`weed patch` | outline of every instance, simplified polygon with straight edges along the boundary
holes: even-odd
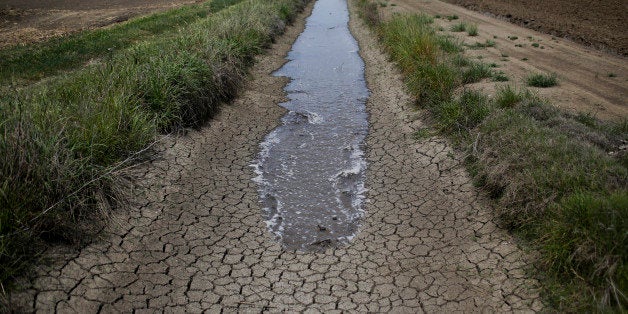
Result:
[[[542,74],[536,73],[538,74],[532,74],[527,77],[526,80],[527,85],[529,86],[545,88],[554,86],[558,85],[558,79],[556,74],[555,73],[549,74]]]

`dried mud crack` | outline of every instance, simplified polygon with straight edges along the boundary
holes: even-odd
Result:
[[[163,311],[290,312],[308,310],[315,312],[351,311],[398,312],[541,310],[542,306],[538,293],[538,283],[525,274],[529,262],[507,233],[494,224],[486,198],[473,187],[458,155],[443,138],[435,137],[420,142],[412,138],[413,131],[422,125],[409,108],[412,99],[404,93],[400,78],[365,27],[352,14],[351,29],[360,45],[371,95],[366,107],[370,115],[369,135],[366,140],[368,202],[360,231],[351,243],[319,253],[285,251],[270,235],[263,221],[251,164],[265,135],[274,128],[285,111],[276,104],[284,101],[284,80],[270,74],[282,65],[292,43],[303,28],[303,20],[309,9],[277,42],[270,53],[260,58],[245,91],[204,128],[171,140],[161,148],[159,159],[134,171],[137,181],[130,207],[117,211],[104,240],[61,258],[55,264],[39,268],[35,279],[10,297],[12,302],[26,310],[72,312],[129,312],[135,310]]]

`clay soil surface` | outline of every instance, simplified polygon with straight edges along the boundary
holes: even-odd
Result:
[[[628,118],[628,107],[626,103],[628,96],[628,58],[590,48],[568,40],[525,28],[507,21],[437,0],[392,0],[383,10],[384,14],[398,13],[414,13],[423,12],[434,16],[439,15],[434,24],[441,29],[440,34],[455,36],[467,45],[491,41],[495,43],[494,47],[479,49],[466,48],[465,55],[471,59],[493,65],[495,71],[503,71],[510,81],[497,83],[487,79],[466,87],[481,90],[490,95],[494,94],[496,87],[503,85],[509,85],[528,88],[549,100],[553,104],[574,114],[581,113],[590,114],[605,120],[620,120]],[[559,85],[549,88],[526,87],[526,77],[533,73],[557,73]],[[450,27],[461,22],[478,24],[479,36],[469,36],[464,32],[452,32]],[[449,20],[444,17],[458,15],[459,19]]]
[[[599,0],[595,1],[585,0],[444,0],[447,2],[463,6],[476,11],[487,12],[498,15],[507,19],[511,22],[554,35],[567,38],[599,48],[605,48],[623,55],[628,55],[628,0]]]
[[[108,0],[104,1],[94,0],[0,0],[0,48],[7,47],[23,43],[31,43],[81,30],[97,28],[127,20],[131,17],[169,9],[183,5],[202,1],[194,0]]]

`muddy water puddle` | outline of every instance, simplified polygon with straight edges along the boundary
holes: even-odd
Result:
[[[289,77],[291,81],[285,88],[290,101],[280,104],[290,111],[282,118],[282,124],[270,133],[261,144],[261,151],[254,167],[258,175],[255,179],[259,186],[260,198],[268,228],[286,249],[316,251],[350,241],[356,235],[360,219],[363,215],[365,163],[363,152],[363,147],[368,128],[365,102],[369,94],[364,77],[364,63],[358,53],[358,45],[348,29],[349,17],[346,0],[318,0],[303,32],[296,40],[288,57],[288,62],[273,75]]]

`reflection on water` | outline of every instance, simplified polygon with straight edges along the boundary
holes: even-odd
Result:
[[[362,147],[368,128],[365,106],[368,92],[364,78],[364,64],[358,53],[358,46],[348,29],[348,13],[346,0],[319,0],[307,21],[305,30],[297,39],[288,57],[289,61],[274,75],[292,78],[286,89],[290,101],[281,105],[290,111],[282,120],[282,124],[265,138],[255,167],[261,200],[269,229],[287,249],[313,250],[317,251],[336,244],[349,241],[357,232],[359,220],[362,216],[365,164]]]

